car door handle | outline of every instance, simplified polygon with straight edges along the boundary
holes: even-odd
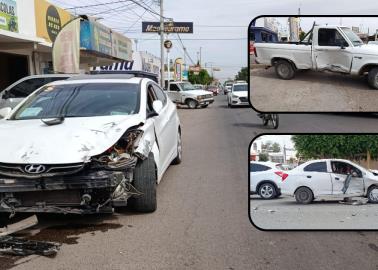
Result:
[[[307,176],[307,178],[312,178],[312,176]]]
[[[335,176],[335,180],[340,180],[340,178],[336,177]]]

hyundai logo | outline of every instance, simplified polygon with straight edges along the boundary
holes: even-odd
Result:
[[[25,167],[25,171],[28,173],[33,174],[38,174],[42,173],[46,171],[46,167],[43,165],[28,165]]]

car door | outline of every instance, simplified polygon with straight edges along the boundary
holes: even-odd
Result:
[[[303,172],[301,182],[299,185],[305,185],[311,188],[315,195],[332,195],[332,185],[331,176],[328,170],[328,166],[326,161],[319,161],[311,163],[303,168]]]
[[[364,181],[362,171],[357,168],[351,164],[345,162],[337,161],[331,161],[331,165],[332,173],[331,172],[333,191],[333,195],[344,197],[345,196],[362,196],[364,193]]]
[[[317,40],[316,44],[313,49],[313,60],[316,70],[328,70],[336,72],[349,73],[351,68],[353,57],[352,51],[352,47],[346,40],[338,29],[323,28],[319,28],[317,34]]]
[[[169,88],[168,89],[167,93],[170,99],[175,103],[181,103],[181,90],[177,84],[170,84]]]
[[[177,142],[172,135],[177,133],[174,128],[175,124],[173,120],[173,113],[172,108],[168,107],[167,97],[163,91],[154,83],[150,83],[147,87],[148,95],[148,108],[152,109],[152,104],[155,100],[159,100],[163,102],[163,107],[159,115],[154,117],[154,124],[156,137],[160,153],[160,166],[163,172],[169,165],[171,156],[172,156],[172,148],[174,143]]]

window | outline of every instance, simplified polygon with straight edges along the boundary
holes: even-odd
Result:
[[[335,29],[319,29],[318,36],[318,42],[319,46],[341,46],[348,47],[348,43],[346,41],[339,32]]]
[[[358,169],[351,165],[347,163],[335,161],[333,162],[331,162],[331,166],[332,170],[333,173],[347,175],[355,173],[359,176],[357,177],[362,177],[362,172]]]
[[[178,85],[174,84],[170,84],[170,91],[177,91],[177,92],[181,90],[179,88]]]
[[[46,78],[36,78],[32,79],[29,79],[22,82],[18,84],[9,90],[10,95],[14,98],[25,98],[39,88],[46,84],[45,79]]]
[[[311,164],[310,164],[305,167],[304,170],[304,171],[309,172],[327,172],[327,167],[326,162],[316,162]]]
[[[167,105],[167,97],[163,90],[157,85],[155,83],[153,86],[157,99],[161,101],[165,107],[166,103]]]
[[[251,164],[250,168],[250,172],[254,172],[267,171],[271,169],[270,167],[264,165],[258,164],[252,163],[254,164]]]
[[[158,99],[157,98],[154,89],[152,85],[150,85],[148,86],[147,95],[147,115],[152,112],[154,111],[153,108],[153,102]]]
[[[127,115],[131,115],[139,113],[140,103],[140,89],[138,84],[114,83],[90,83],[86,84],[73,84],[44,87],[34,94],[29,97],[26,101],[16,112],[12,120],[38,119],[43,118],[68,117],[87,117],[104,116]]]

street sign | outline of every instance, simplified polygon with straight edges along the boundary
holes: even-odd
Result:
[[[193,33],[193,22],[165,22],[164,25],[164,32],[167,33],[191,34]],[[160,22],[142,22],[142,32],[145,33],[160,33]]]
[[[166,40],[164,43],[164,47],[168,50],[172,48],[173,46],[172,42],[170,40]]]

